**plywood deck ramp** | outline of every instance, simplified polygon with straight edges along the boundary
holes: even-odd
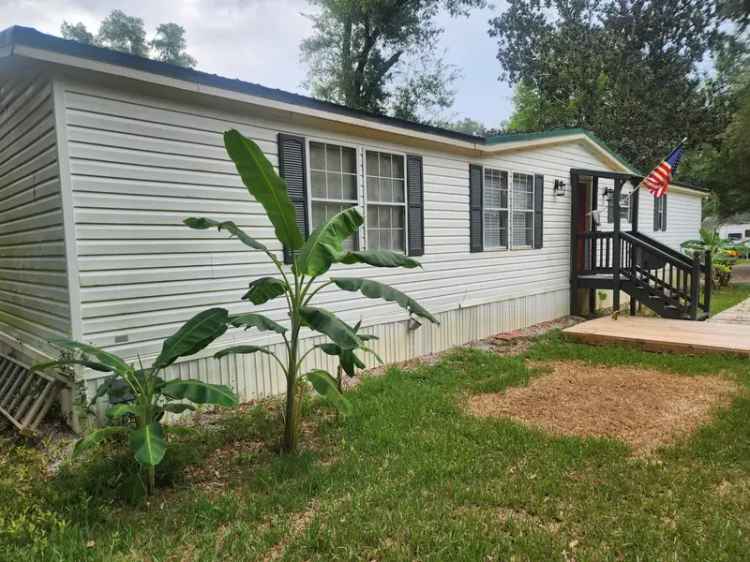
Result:
[[[609,317],[604,317],[580,323],[563,331],[580,342],[596,344],[622,343],[635,345],[649,351],[695,353],[726,353],[750,356],[750,326],[733,323],[715,322],[700,322],[655,318],[621,316],[617,321]]]
[[[60,380],[43,373],[33,372],[26,366],[7,356],[0,355],[0,414],[6,418],[22,433],[33,433],[37,428],[56,398],[63,384]]]

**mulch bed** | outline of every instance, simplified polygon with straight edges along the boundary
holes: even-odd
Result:
[[[552,371],[535,379],[526,387],[515,387],[501,393],[476,395],[467,400],[467,408],[472,414],[484,417],[510,418],[559,435],[615,438],[623,441],[632,447],[636,454],[646,454],[681,437],[689,434],[708,421],[716,409],[727,405],[740,389],[734,382],[715,376],[686,377],[654,370],[626,367],[603,367],[570,361],[545,363],[533,365]]]

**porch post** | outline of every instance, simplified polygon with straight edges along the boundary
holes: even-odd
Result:
[[[597,175],[592,178],[591,197],[591,207],[592,211],[596,211],[598,208],[598,189],[599,179]],[[591,287],[588,291],[588,297],[589,315],[594,317],[596,310],[596,289]],[[596,270],[597,250],[597,239],[592,236],[590,247],[588,244],[584,247],[588,247],[591,254],[590,258],[592,265],[592,269]],[[591,230],[592,234],[598,231],[596,221],[594,221],[592,214],[591,225]]]
[[[576,225],[578,193],[578,175],[571,171],[570,180],[571,206],[570,241],[570,315],[577,315],[577,270],[577,240]]]
[[[620,207],[620,197],[624,180],[617,178],[614,183],[613,206],[614,211],[613,215],[614,221],[613,244],[613,308],[616,313],[620,308],[620,279],[621,257],[620,234],[621,230]]]
[[[631,223],[632,231],[634,234],[638,232],[639,210],[639,202],[640,188],[631,194],[631,210],[632,208],[631,217]]]

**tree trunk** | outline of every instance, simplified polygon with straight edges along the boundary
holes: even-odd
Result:
[[[290,344],[290,351],[288,359],[287,378],[287,387],[285,417],[285,427],[284,438],[282,448],[285,453],[293,453],[297,451],[298,445],[300,411],[296,392],[297,374],[298,336],[300,327],[296,318],[292,318],[292,336]]]

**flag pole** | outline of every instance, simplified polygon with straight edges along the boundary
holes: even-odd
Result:
[[[628,194],[627,193],[628,201],[629,201],[631,196],[642,187],[643,182],[647,176],[644,176],[636,187]],[[688,138],[686,135],[677,146],[683,145],[687,142]]]

